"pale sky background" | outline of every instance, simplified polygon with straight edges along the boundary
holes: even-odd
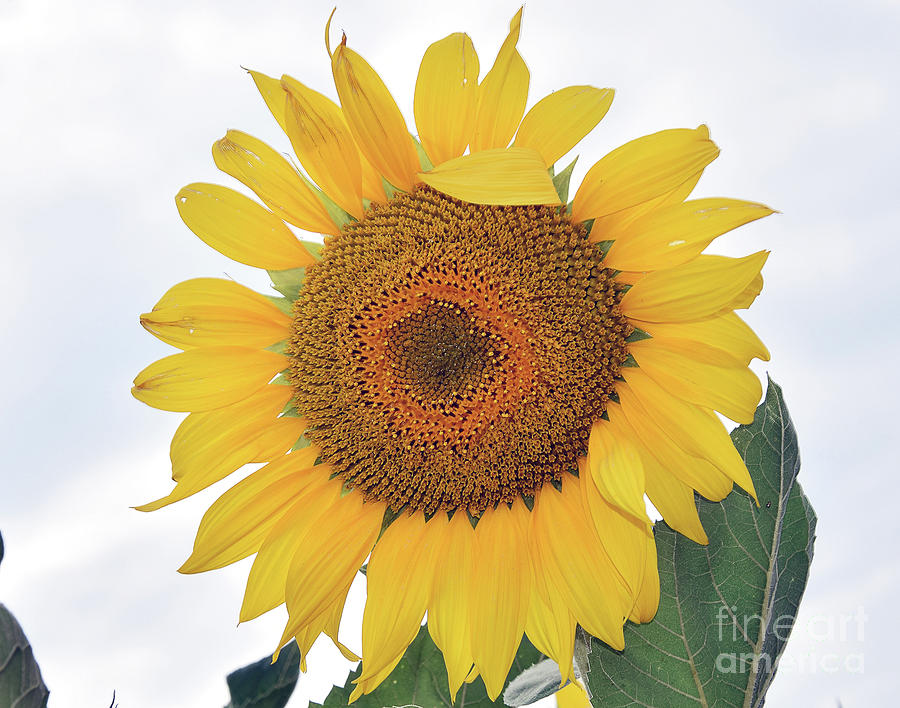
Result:
[[[148,363],[173,351],[141,330],[137,320],[172,284],[195,276],[228,276],[265,290],[265,277],[210,250],[182,225],[173,202],[177,189],[192,181],[232,182],[214,169],[209,146],[230,128],[240,128],[284,150],[289,148],[241,65],[277,75],[285,72],[333,96],[322,30],[332,2],[234,2],[4,0],[0,5],[0,125],[3,161],[0,177],[0,272],[3,396],[0,406],[0,526],[8,552],[0,570],[0,598],[24,624],[51,692],[51,706],[107,707],[115,688],[122,708],[223,706],[228,700],[224,674],[271,651],[283,625],[279,611],[242,627],[235,625],[249,562],[198,576],[178,575],[202,512],[230,483],[149,516],[129,509],[169,491],[168,444],[181,416],[149,409],[129,395],[132,377]],[[781,384],[799,432],[803,462],[800,480],[819,516],[817,550],[801,615],[766,706],[873,706],[895,697],[898,565],[894,545],[898,471],[893,412],[898,393],[898,222],[900,1],[608,2],[528,0],[519,47],[532,73],[530,105],[554,88],[583,83],[618,89],[610,114],[581,146],[573,186],[596,159],[625,141],[660,129],[708,124],[723,153],[707,171],[694,194],[759,200],[783,212],[725,237],[718,251],[733,255],[771,248],[764,293],[747,317],[774,353],[765,370]],[[333,26],[380,71],[412,126],[412,94],[419,61],[426,45],[456,30],[472,35],[485,72],[506,32],[516,1],[340,2]],[[290,706],[323,699],[332,682],[342,683],[351,665],[321,642]],[[345,631],[349,645],[358,647],[362,589],[358,587]]]

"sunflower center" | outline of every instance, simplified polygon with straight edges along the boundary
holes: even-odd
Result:
[[[620,294],[598,248],[589,242],[584,228],[569,221],[556,207],[509,207],[466,204],[422,186],[371,208],[364,220],[349,225],[322,250],[322,260],[310,269],[294,309],[293,333],[288,348],[297,409],[310,421],[309,437],[321,448],[323,460],[350,486],[398,511],[404,506],[429,512],[463,508],[477,515],[490,506],[529,495],[575,468],[577,456],[584,453],[591,424],[603,414],[627,351],[625,340],[631,329],[617,307]]]
[[[493,338],[481,329],[475,317],[448,300],[431,300],[426,304],[391,324],[385,347],[388,362],[393,369],[395,379],[406,395],[416,399],[421,405],[442,407],[458,405],[458,398],[471,398],[471,391],[486,379],[490,381],[498,373],[492,348]]]

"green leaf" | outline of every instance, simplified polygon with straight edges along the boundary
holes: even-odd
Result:
[[[283,708],[287,703],[296,685],[299,675],[299,653],[296,643],[292,642],[281,651],[277,661],[273,664],[269,656],[233,672],[226,677],[231,699],[226,708]]]
[[[662,595],[657,617],[650,624],[625,626],[625,652],[617,652],[594,639],[588,658],[587,684],[595,706],[647,705],[672,707],[725,706],[761,707],[791,630],[805,587],[813,551],[816,516],[796,480],[800,464],[796,434],[779,387],[770,380],[766,397],[752,424],[740,426],[732,434],[733,442],[747,464],[759,498],[759,507],[744,491],[736,489],[721,504],[698,498],[699,514],[711,541],[705,548],[685,538],[660,521],[655,527]]]
[[[563,204],[567,204],[570,182],[573,170],[578,158],[576,157],[571,163],[558,174],[551,174],[552,180],[555,187]]]
[[[488,706],[504,706],[502,699],[491,701],[480,677],[470,684],[464,684],[458,693],[455,702],[451,702],[447,674],[442,654],[430,638],[427,628],[423,626],[397,666],[378,688],[371,693],[361,697],[353,704],[355,708],[393,708],[397,707],[438,708],[484,708]],[[343,687],[334,686],[323,704],[310,703],[310,708],[334,708],[346,706],[354,687],[352,680],[359,676],[360,671],[357,667],[349,676]],[[511,677],[517,675],[544,658],[527,640],[523,639],[510,672]]]
[[[15,708],[47,708],[49,691],[43,682],[39,667],[34,657],[32,648],[18,622],[3,604],[0,604],[0,706],[9,706]]]
[[[18,622],[3,604],[0,604],[0,706],[16,708],[47,708],[49,692],[44,683],[30,644]],[[2,535],[0,535],[0,563],[5,553]]]

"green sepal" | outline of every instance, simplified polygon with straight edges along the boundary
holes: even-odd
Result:
[[[285,297],[265,295],[265,297],[271,302],[284,314],[289,316],[293,316],[293,301]]]
[[[268,270],[267,272],[272,282],[273,288],[284,296],[284,297],[292,302],[296,300],[305,278],[305,268],[300,267],[286,270]]]
[[[625,339],[626,343],[633,343],[644,340],[652,338],[652,335],[636,327],[635,327],[633,332]]]
[[[404,191],[395,187],[382,176],[381,180],[384,191],[388,200],[392,199],[397,192],[401,192]]]
[[[299,677],[300,654],[296,642],[291,642],[280,651],[277,661],[273,663],[269,655],[256,662],[230,673],[226,678],[231,699],[226,708],[283,708],[291,697]]]
[[[322,260],[322,251],[324,247],[324,243],[321,243],[313,241],[302,241],[302,243],[307,249],[314,258],[318,261]]]
[[[629,353],[625,360],[620,364],[620,368],[628,367],[629,368],[637,368],[638,364],[635,359],[633,355]]]
[[[551,177],[562,204],[566,204],[568,200],[569,188],[573,170],[578,159],[577,155],[570,164],[557,174],[554,174],[551,167]]]
[[[613,244],[614,244],[614,240],[602,240],[594,242],[594,245],[600,249],[602,253],[602,257],[605,258]]]
[[[279,354],[284,354],[286,350],[287,340],[281,340],[281,341],[269,346],[264,349],[268,351]]]
[[[289,401],[282,412],[279,417],[285,417],[304,418],[297,409],[293,401]]]
[[[380,539],[389,526],[403,513],[406,506],[405,505],[400,510],[395,511],[389,507],[387,507],[384,513],[378,538]]]
[[[291,449],[292,452],[303,449],[310,446],[313,442],[305,435],[301,435]],[[301,417],[299,416],[290,416],[293,417]]]
[[[276,375],[270,382],[270,385],[291,385],[287,372],[287,370],[283,370]]]
[[[353,704],[354,708],[416,707],[421,708],[485,708],[489,706],[504,706],[502,698],[491,701],[480,676],[470,684],[464,683],[457,695],[455,701],[451,700],[447,674],[442,654],[432,640],[426,626],[422,626],[400,661],[388,677],[373,692],[362,696]],[[310,708],[346,708],[349,698],[355,687],[352,682],[362,673],[358,668],[351,672],[343,686],[335,686],[322,704],[310,702]],[[527,639],[523,638],[507,678],[515,676],[544,658],[540,653]]]
[[[427,172],[433,169],[434,166],[424,149],[420,141],[414,136],[412,136],[418,157],[422,172]]]
[[[347,225],[357,221],[354,217],[340,207],[324,194],[320,192],[319,196],[333,222],[337,225],[339,229],[343,229]]]

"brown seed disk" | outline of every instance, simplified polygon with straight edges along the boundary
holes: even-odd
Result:
[[[475,205],[455,200],[426,186],[374,206],[325,245],[320,262],[310,268],[296,304],[288,353],[297,409],[311,424],[306,435],[321,447],[323,458],[348,485],[398,511],[405,506],[426,511],[465,509],[476,515],[495,504],[534,494],[541,486],[575,469],[577,456],[584,453],[591,424],[602,415],[627,355],[626,337],[633,331],[618,308],[620,293],[598,247],[588,242],[586,230],[552,207]]]

